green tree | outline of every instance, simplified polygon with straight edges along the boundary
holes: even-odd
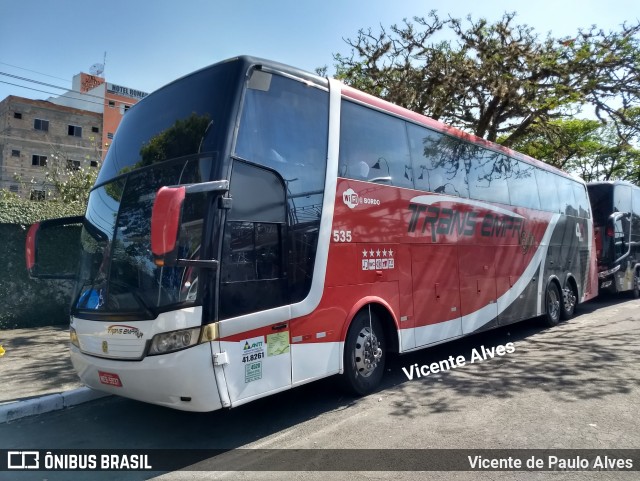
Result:
[[[531,134],[517,142],[513,147],[520,151],[564,170],[578,174],[586,181],[622,179],[640,184],[640,150],[632,144],[637,144],[637,140],[625,139],[626,132],[620,133],[615,125],[603,123],[594,119],[570,119],[551,121],[544,131]],[[633,119],[638,113],[627,113],[628,118]]]
[[[98,172],[98,168],[92,167],[88,168],[74,165],[72,160],[68,159],[64,153],[58,152],[49,158],[47,163],[44,183],[51,185],[55,188],[51,193],[51,200],[57,200],[66,204],[75,203],[86,205],[90,191],[96,181]]]
[[[534,133],[541,134],[552,121],[570,117],[588,108],[602,122],[608,122],[620,137],[636,135],[638,125],[627,117],[628,110],[639,105],[640,87],[640,23],[621,26],[619,30],[606,32],[596,27],[578,30],[575,36],[562,38],[540,37],[530,26],[515,24],[515,13],[506,13],[495,24],[485,20],[441,18],[433,10],[425,17],[418,17],[375,33],[372,29],[360,30],[356,38],[345,40],[351,48],[350,55],[334,54],[336,76],[352,86],[488,139],[510,146]],[[449,33],[453,40],[438,40],[443,30]]]

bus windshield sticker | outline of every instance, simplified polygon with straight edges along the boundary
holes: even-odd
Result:
[[[289,331],[286,331],[267,335],[267,356],[275,356],[289,352],[290,345],[289,342]]]
[[[260,336],[240,342],[243,346],[242,351],[242,363],[250,363],[264,358],[265,356],[264,347],[265,349],[264,336]]]

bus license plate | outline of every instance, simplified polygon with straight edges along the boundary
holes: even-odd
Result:
[[[122,383],[118,375],[118,374],[111,373],[100,371],[98,371],[100,382],[103,384],[112,386],[117,387],[122,387]]]

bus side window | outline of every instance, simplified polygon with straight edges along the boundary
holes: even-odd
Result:
[[[358,180],[364,180],[409,188],[413,188],[413,176],[411,170],[409,149],[404,122],[400,119],[348,101],[343,101],[341,109],[341,131],[340,146],[339,175]]]
[[[560,213],[561,211],[555,179],[556,175],[541,169],[536,169],[535,174],[541,208],[551,212]]]
[[[508,186],[511,205],[534,209],[540,209],[540,202],[536,186],[535,175],[536,168],[529,164],[514,159],[510,159],[511,166],[511,172],[507,179]]]
[[[573,182],[569,179],[552,174],[555,179],[558,195],[560,202],[561,213],[576,217],[578,214],[577,204],[574,197]]]
[[[574,196],[576,201],[578,212],[578,216],[582,218],[589,218],[589,201],[587,195],[586,188],[584,185],[574,182],[573,184]]]
[[[470,160],[470,168],[468,177],[470,197],[475,199],[506,204],[509,204],[509,194],[507,182],[507,178],[511,173],[511,168],[509,160],[505,155],[470,144],[465,144],[464,152],[465,150]]]
[[[416,188],[420,190],[464,197],[469,197],[469,193],[466,176],[468,161],[459,152],[462,148],[462,141],[452,137],[412,124],[407,124],[407,128],[415,183]]]

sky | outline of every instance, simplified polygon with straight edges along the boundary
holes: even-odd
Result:
[[[485,18],[490,21],[498,20],[504,12],[517,11],[517,23],[527,24],[543,37],[550,33],[555,37],[570,36],[580,29],[596,25],[606,30],[615,29],[624,21],[634,23],[640,19],[640,3],[636,0],[538,0],[525,2],[509,0],[451,0],[447,2],[423,0],[324,0],[320,2],[305,0],[109,0],[105,2],[91,2],[71,0],[0,0],[0,101],[10,94],[39,100],[60,94],[70,87],[72,77],[81,71],[88,72],[92,64],[102,63],[106,52],[105,78],[109,82],[150,93],[173,80],[198,69],[236,55],[248,54],[277,61],[310,71],[326,65],[333,74],[333,53],[349,54],[350,49],[343,39],[356,37],[359,29],[371,27],[376,33],[381,25],[387,27],[406,18],[425,15],[432,9],[442,16]],[[6,74],[53,85],[45,86],[11,77]],[[10,86],[6,82],[28,87]],[[50,93],[38,92],[30,89],[44,90]]]

